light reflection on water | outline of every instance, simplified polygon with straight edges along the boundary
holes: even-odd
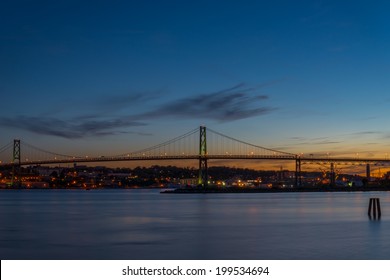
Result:
[[[89,191],[73,190],[1,190],[0,195],[0,259],[7,259],[390,259],[390,196],[389,192],[321,193],[221,194],[161,194],[156,190],[93,190]],[[369,197],[380,197],[382,209],[382,220],[369,220],[367,213]]]

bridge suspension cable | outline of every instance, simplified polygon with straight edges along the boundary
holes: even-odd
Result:
[[[11,153],[13,146],[13,142],[9,142],[9,143],[5,145],[0,148],[0,162],[5,161],[12,161],[12,151]]]
[[[11,148],[12,148],[13,142],[9,142],[9,143],[5,145],[0,148],[0,153],[1,153]]]
[[[188,156],[189,155],[196,155],[200,152],[195,149],[198,144],[195,138],[196,135],[198,138],[199,128],[196,128],[182,135],[169,140],[151,147],[119,155],[114,157],[129,157],[152,156],[156,156],[171,155],[169,156],[178,155],[176,156],[184,155]]]
[[[22,148],[22,161],[32,161],[37,162],[35,161],[54,160],[63,160],[79,158],[78,156],[74,156],[57,153],[49,151],[42,149],[30,144],[23,141],[21,142]]]
[[[217,155],[238,155],[250,157],[251,156],[262,156],[266,157],[275,158],[282,157],[295,158],[297,155],[290,153],[267,148],[249,143],[223,134],[216,131],[208,128],[208,154]]]

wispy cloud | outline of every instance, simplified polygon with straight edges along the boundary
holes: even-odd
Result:
[[[148,134],[136,132],[128,129],[147,125],[154,120],[164,118],[192,119],[209,120],[227,122],[249,118],[267,114],[275,110],[275,108],[264,105],[269,96],[258,93],[261,88],[273,84],[273,82],[253,87],[249,87],[242,83],[229,88],[214,92],[181,98],[159,105],[152,109],[153,104],[161,103],[161,99],[166,90],[138,92],[115,96],[104,95],[86,110],[70,118],[55,116],[55,112],[42,116],[31,116],[21,115],[13,117],[0,117],[0,126],[19,129],[36,133],[72,139],[96,136],[116,135],[126,133],[136,133],[142,135]],[[138,112],[130,114],[133,110]]]
[[[308,138],[303,137],[290,137],[291,140],[294,141],[291,145],[295,146],[310,145],[324,145],[337,144],[342,143],[341,141],[329,140],[329,138],[327,137]]]
[[[153,110],[138,116],[140,118],[170,117],[191,118],[191,119],[195,118],[213,120],[224,122],[232,121],[249,118],[270,113],[276,109],[265,105],[264,102],[269,96],[256,93],[258,88],[247,87],[242,83],[224,90],[179,99],[162,105]]]
[[[118,130],[124,128],[144,126],[144,123],[120,118],[101,120],[97,119],[89,120],[80,120],[76,119],[66,120],[55,118],[45,117],[47,118],[37,117],[18,116],[13,118],[8,118],[0,117],[0,126],[7,127],[16,128],[40,134],[47,135],[56,136],[71,139],[81,138],[89,136],[103,136],[124,133],[135,133]]]
[[[382,132],[378,131],[360,131],[358,132],[354,132],[346,135],[369,135],[382,134]]]
[[[127,109],[132,106],[137,106],[140,104],[147,104],[152,101],[157,100],[162,96],[166,95],[168,90],[160,89],[159,90],[149,91],[136,91],[130,92],[126,94],[116,94],[108,93],[104,94],[101,98],[97,100],[96,104],[102,111],[102,109],[110,111],[114,110]]]

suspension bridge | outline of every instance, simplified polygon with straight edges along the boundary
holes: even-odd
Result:
[[[147,161],[170,160],[197,160],[199,163],[199,173],[198,184],[206,186],[208,181],[207,168],[208,160],[263,160],[286,161],[295,161],[295,186],[301,186],[301,166],[305,163],[315,163],[328,164],[330,168],[330,175],[331,183],[335,182],[335,163],[362,163],[366,164],[366,171],[368,179],[370,175],[370,164],[383,163],[390,163],[390,159],[360,158],[331,158],[327,156],[314,157],[314,156],[305,157],[301,155],[267,148],[242,141],[215,131],[204,126],[201,126],[180,136],[154,146],[136,151],[116,155],[106,156],[90,156],[66,155],[45,150],[27,143],[20,140],[15,140],[0,148],[0,157],[4,158],[5,153],[10,160],[0,161],[0,167],[13,169],[12,175],[17,177],[19,171],[21,166],[50,165],[69,163],[86,163],[116,161]]]

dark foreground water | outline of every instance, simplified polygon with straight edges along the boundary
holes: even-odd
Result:
[[[161,194],[156,190],[93,190],[89,191],[73,190],[0,190],[0,259],[277,259],[390,259],[390,192],[318,193],[188,194]],[[380,197],[382,209],[382,217],[380,221],[369,219],[367,215],[369,197]]]

